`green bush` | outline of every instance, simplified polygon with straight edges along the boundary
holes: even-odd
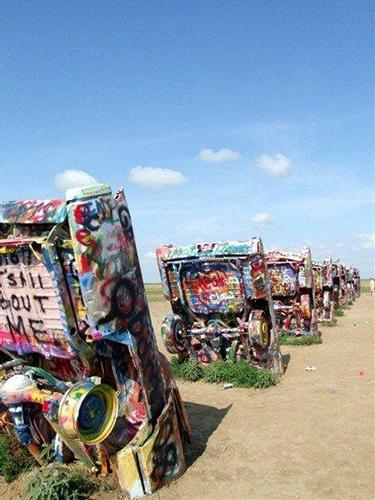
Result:
[[[93,481],[85,474],[77,470],[70,470],[65,466],[54,463],[39,469],[37,474],[34,474],[30,479],[26,488],[26,497],[30,500],[81,500],[89,498],[97,488]]]
[[[322,344],[322,339],[320,331],[318,335],[299,336],[283,334],[279,335],[279,343],[282,345],[305,345]]]
[[[276,384],[276,376],[269,370],[258,368],[243,359],[234,363],[229,363],[224,361],[220,361],[210,364],[205,368],[203,377],[206,382],[211,383],[232,383],[236,387],[251,388],[266,388]]]
[[[326,321],[324,321],[320,322],[320,325],[324,327],[333,327],[337,326],[337,320],[332,321],[334,322]]]
[[[40,458],[44,461],[48,463],[52,463],[55,459],[54,442],[46,444],[42,444],[41,449]]]
[[[10,483],[14,481],[22,472],[28,469],[36,463],[35,461],[28,451],[20,443],[14,434],[5,434],[0,436],[0,475],[4,477],[5,482]]]
[[[178,378],[193,382],[200,380],[203,376],[203,370],[201,366],[198,361],[192,358],[189,358],[185,360],[180,360],[174,356],[171,361],[171,368],[172,372],[176,378]]]
[[[344,316],[344,312],[342,308],[338,308],[337,310],[336,308],[335,314],[337,317],[341,317]]]
[[[190,381],[196,381],[202,379],[209,383],[232,383],[235,387],[250,388],[266,388],[276,384],[277,380],[276,376],[269,370],[258,368],[243,360],[235,362],[219,361],[209,364],[204,368],[199,364],[197,360],[191,359],[180,361],[176,358],[172,358],[171,363],[172,371],[176,377],[182,379]]]

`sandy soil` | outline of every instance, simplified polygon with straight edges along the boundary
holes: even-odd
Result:
[[[310,346],[282,346],[283,354],[291,356],[288,369],[279,386],[263,391],[239,389],[223,390],[221,386],[213,386],[202,383],[178,383],[188,411],[193,431],[193,443],[188,452],[189,467],[182,478],[158,492],[159,499],[229,499],[313,498],[362,499],[375,498],[375,426],[374,422],[375,398],[374,386],[375,300],[368,294],[363,294],[338,322],[336,328],[323,328],[323,344]],[[155,330],[158,334],[160,322],[169,307],[155,302],[151,307]],[[316,366],[316,371],[304,371],[308,365]]]
[[[177,499],[238,499],[313,498],[366,499],[375,498],[375,447],[374,336],[375,331],[374,298],[365,293],[339,321],[336,328],[323,328],[323,344],[311,346],[283,346],[283,354],[290,356],[288,369],[279,386],[263,391],[239,389],[223,390],[221,386],[208,385],[203,383],[178,383],[190,418],[193,431],[193,443],[187,450],[188,470],[178,481],[154,494],[153,498],[164,500]],[[150,305],[155,329],[160,347],[164,351],[159,333],[161,321],[169,310],[168,303],[155,302]],[[23,497],[19,493],[24,482],[23,478],[10,486],[0,482],[0,497],[4,500],[12,500]],[[111,500],[121,497],[117,492],[103,493],[96,498]],[[316,366],[316,371],[304,371],[308,365]]]

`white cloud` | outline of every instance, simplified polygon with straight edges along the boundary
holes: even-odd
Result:
[[[271,218],[270,214],[266,212],[256,213],[252,218],[251,221],[253,224],[254,225],[259,226],[268,222]]]
[[[130,170],[129,181],[147,188],[158,190],[167,186],[178,186],[183,184],[188,180],[181,172],[166,168],[156,167],[149,167],[137,166]]]
[[[358,237],[361,243],[361,247],[365,249],[375,249],[375,234],[359,234]]]
[[[198,159],[205,162],[217,163],[232,162],[237,160],[242,159],[242,155],[238,152],[227,148],[222,148],[216,152],[209,148],[205,148],[207,149],[202,149],[198,155]]]
[[[145,258],[150,259],[156,259],[156,255],[154,251],[149,251],[144,254],[145,256]]]
[[[289,173],[291,163],[289,158],[281,154],[276,154],[275,157],[266,154],[262,154],[261,156],[257,158],[257,162],[263,170],[264,170],[269,174],[273,176],[284,176]]]
[[[84,187],[99,183],[95,178],[86,172],[82,171],[83,170],[68,169],[56,175],[54,180],[57,187],[63,191],[65,191],[71,188],[77,188]]]

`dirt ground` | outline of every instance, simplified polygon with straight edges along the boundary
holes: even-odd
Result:
[[[291,356],[287,371],[279,385],[264,391],[241,389],[223,390],[222,386],[209,385],[202,383],[178,383],[190,417],[193,433],[193,443],[188,452],[189,469],[177,482],[157,492],[161,500],[178,499],[238,499],[313,498],[364,499],[375,498],[375,479],[374,475],[375,455],[375,393],[374,389],[375,299],[368,294],[363,294],[338,322],[335,328],[323,328],[323,344],[308,346],[282,346],[283,354]],[[159,334],[161,321],[168,310],[168,304],[152,303],[151,308],[155,331]],[[315,366],[317,371],[305,371],[305,366]],[[160,335],[157,342],[161,345]]]
[[[375,393],[374,389],[375,299],[366,293],[339,319],[336,328],[323,328],[323,344],[310,346],[282,346],[283,354],[290,357],[288,369],[281,382],[275,387],[262,391],[243,389],[223,390],[222,385],[192,384],[179,382],[179,387],[189,415],[193,432],[193,442],[187,450],[188,469],[180,479],[152,496],[161,500],[188,499],[281,499],[300,498],[375,499],[375,479],[374,475],[375,455]],[[159,332],[161,323],[170,306],[166,302],[155,301],[150,304],[153,322],[160,348],[164,352]],[[23,497],[24,477],[9,486],[0,481],[0,496],[2,500],[13,500]],[[117,491],[96,495],[102,500],[114,500],[121,497]],[[316,371],[304,371],[308,365],[316,366]]]

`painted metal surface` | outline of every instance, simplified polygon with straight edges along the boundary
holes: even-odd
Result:
[[[74,358],[74,352],[65,333],[64,325],[67,321],[61,301],[58,287],[51,274],[44,263],[37,258],[29,247],[19,247],[13,252],[0,254],[0,276],[1,280],[0,297],[0,345],[9,350],[16,352],[20,355],[25,354],[38,353],[48,358]]]
[[[165,296],[171,303],[173,314],[166,317],[162,327],[162,336],[167,349],[182,358],[192,356],[204,364],[220,359],[246,359],[256,365],[269,368],[279,373],[284,372],[274,322],[270,282],[264,256],[263,244],[260,238],[253,238],[244,242],[200,243],[182,247],[169,245],[156,249],[156,253]]]
[[[64,222],[66,218],[66,205],[65,200],[59,199],[53,200],[33,200],[13,201],[0,203],[0,223],[11,224],[56,224]]]
[[[310,249],[304,248],[300,254],[278,250],[269,252],[266,257],[272,285],[272,294],[274,301],[277,328],[281,331],[296,335],[310,335],[318,333],[317,323],[316,292],[313,265]]]
[[[338,261],[332,263],[333,286],[334,292],[334,301],[336,309],[346,307],[350,301],[354,300],[355,296],[355,291],[351,273],[349,269]],[[357,284],[358,287],[358,281]]]
[[[32,451],[40,461],[38,446],[53,439],[63,442],[62,452],[55,457],[61,461],[68,450],[87,465],[105,471],[112,465],[126,494],[131,497],[147,494],[182,474],[185,469],[183,442],[190,439],[189,424],[168,365],[158,352],[150,318],[134,237],[130,215],[123,190],[113,196],[108,184],[69,191],[67,203],[58,200],[42,202],[14,202],[3,204],[1,218],[3,237],[0,241],[0,370],[0,399],[6,407],[20,441]],[[29,403],[37,403],[39,411],[31,411]],[[43,419],[50,424],[48,433],[41,423]]]
[[[321,262],[313,262],[313,266],[315,286],[315,300],[318,322],[321,322],[335,324],[335,311],[333,295],[333,284],[332,263],[332,259],[327,259]]]

